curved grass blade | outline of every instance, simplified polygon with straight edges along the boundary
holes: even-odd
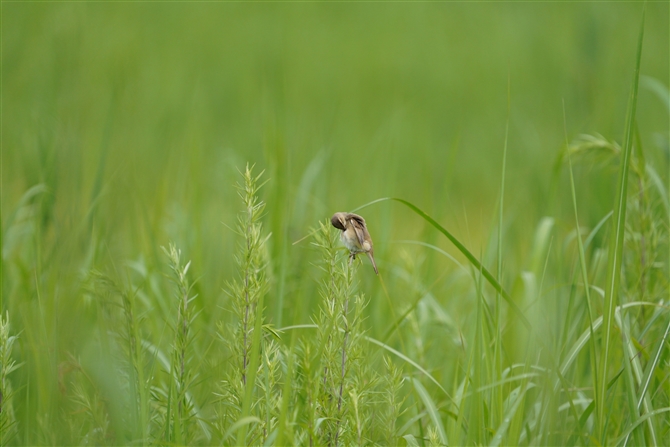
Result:
[[[649,76],[642,76],[641,81],[642,85],[647,88],[650,92],[654,93],[667,109],[670,113],[670,90],[659,80]]]
[[[605,215],[596,225],[585,240],[583,245],[584,249],[588,248],[600,229],[607,221],[612,215],[614,211],[611,211]]]
[[[408,447],[419,447],[419,443],[418,442],[414,436],[410,434],[408,434],[403,436],[406,442]]]
[[[417,363],[402,353],[379,341],[373,338],[367,336],[363,336],[366,340],[383,348],[397,356],[417,369],[421,372],[437,386],[453,403],[453,400],[449,394],[432,375]]]
[[[412,380],[414,387],[418,393],[426,408],[427,412],[436,428],[442,445],[449,445],[445,429],[435,404],[430,396],[428,392],[418,379],[414,378]]]
[[[591,336],[591,332],[590,328],[587,328],[576,341],[566,356],[560,368],[561,375],[567,374],[569,368],[576,359],[580,351],[582,350],[589,340]],[[663,308],[666,307],[658,303],[644,302],[632,302],[617,307],[616,311],[620,311],[639,306],[647,306]],[[593,321],[593,332],[595,333],[599,329],[603,322],[603,315]]]
[[[480,271],[483,276],[486,280],[507,302],[510,307],[529,331],[532,330],[531,324],[522,311],[500,284],[495,278],[467,248],[454,236],[426,213],[410,202],[400,198],[387,197],[378,199],[362,206],[352,211],[355,211],[379,202],[386,201],[395,201],[401,203],[409,208],[424,219],[441,233],[464,255],[477,271]]]
[[[629,318],[620,312],[615,312],[615,318],[623,336],[624,350],[624,369],[627,376],[627,380],[629,384],[634,384],[634,387],[628,387],[627,394],[629,405],[633,410],[630,415],[633,423],[640,418],[640,405],[646,414],[653,412],[652,402],[647,395],[646,400],[641,394],[638,399],[636,393],[636,389],[641,385],[642,379],[642,368],[639,357],[637,354],[633,336],[631,335]],[[648,429],[645,433],[641,430],[637,430],[632,433],[635,440],[635,445],[657,445],[657,437],[653,419],[648,419],[647,422]],[[630,438],[628,438],[623,442],[626,447]],[[649,440],[644,439],[649,435]]]
[[[618,440],[612,445],[617,445],[621,444],[624,440],[628,438],[632,432],[638,428],[638,426],[645,422],[647,420],[659,414],[670,412],[670,407],[666,407],[659,409],[655,410],[639,418],[635,423],[630,426],[622,436],[620,436]]]
[[[660,362],[663,349],[670,333],[670,321],[669,321],[663,336],[659,343],[653,358],[648,364],[644,376],[642,380],[642,384],[640,388],[640,394],[638,404],[638,409],[642,404],[644,399],[647,394],[653,374]]]
[[[529,384],[525,384],[517,388],[512,392],[517,391],[517,395],[513,403],[509,407],[509,408],[489,445],[491,447],[497,447],[502,444],[503,441],[513,417],[514,418],[521,403],[525,397],[526,392],[529,388]],[[514,444],[515,440],[509,439],[510,443]]]
[[[251,424],[259,423],[263,422],[257,417],[253,416],[245,416],[237,421],[227,430],[222,439],[226,440],[241,427],[250,425]]]
[[[394,243],[399,243],[417,245],[423,246],[431,249],[443,255],[456,264],[460,268],[469,273],[466,267],[461,264],[457,259],[447,252],[434,245],[420,241],[410,240],[399,240],[390,242]]]

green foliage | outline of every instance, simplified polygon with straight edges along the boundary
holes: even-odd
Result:
[[[16,435],[16,419],[13,406],[13,393],[11,384],[8,375],[20,367],[12,358],[12,348],[17,339],[17,335],[10,335],[9,317],[0,315],[0,446],[9,445]]]
[[[402,385],[404,380],[401,369],[393,363],[389,357],[385,355],[384,362],[386,369],[385,373],[382,377],[382,388],[383,392],[382,405],[382,410],[379,421],[379,427],[386,445],[390,446],[397,445],[398,441],[397,428],[397,422],[402,412],[403,403],[405,399],[401,393]]]
[[[235,365],[224,385],[224,409],[221,413],[220,426],[222,430],[229,424],[241,418],[248,418],[252,408],[260,409],[258,403],[252,404],[253,400],[259,399],[267,404],[273,401],[274,381],[264,380],[276,376],[277,348],[272,345],[261,347],[263,319],[263,297],[267,290],[268,285],[265,273],[266,256],[265,245],[267,238],[262,236],[262,227],[260,221],[265,205],[258,197],[259,181],[262,173],[254,177],[251,169],[247,164],[242,184],[238,185],[238,192],[245,210],[239,215],[237,230],[242,239],[236,257],[240,278],[228,285],[229,294],[232,300],[233,312],[236,318],[236,326],[230,331],[226,331],[224,326],[220,324],[220,336],[228,345]],[[264,421],[247,435],[247,425],[241,425],[238,434],[238,444],[265,442],[275,423],[276,415],[267,415],[259,421]],[[265,388],[265,392],[254,397],[254,390],[257,386]],[[231,331],[235,337],[227,336]],[[262,369],[259,374],[259,361]],[[268,372],[268,368],[272,368],[272,373]]]
[[[180,444],[191,444],[195,442],[194,427],[199,416],[191,392],[196,376],[193,370],[194,365],[193,352],[193,336],[191,328],[194,324],[195,316],[192,311],[192,302],[197,296],[191,296],[192,288],[188,280],[187,275],[190,265],[190,261],[183,266],[181,260],[181,252],[172,243],[168,249],[162,248],[168,258],[170,268],[173,274],[173,279],[177,304],[177,320],[173,329],[174,337],[171,364],[169,388],[162,393],[168,396],[168,401],[164,403],[168,410],[165,415],[165,420],[161,432],[165,433],[164,442]],[[206,440],[210,439],[209,431],[202,426]]]
[[[138,308],[136,291],[120,285],[110,276],[97,271],[90,271],[89,276],[88,287],[99,303],[102,320],[100,329],[110,335],[101,346],[105,357],[114,358],[116,371],[121,380],[111,377],[113,387],[126,390],[127,394],[116,403],[114,418],[122,430],[117,435],[126,442],[139,442],[145,445],[149,440],[149,383],[146,378],[147,372],[147,360],[143,343],[142,325],[143,319]],[[104,426],[97,426],[97,430],[103,430]]]
[[[362,327],[363,313],[367,303],[363,296],[355,293],[354,276],[357,270],[357,264],[345,261],[347,257],[338,256],[338,251],[335,231],[331,229],[330,222],[321,222],[316,232],[314,245],[324,254],[323,266],[324,276],[320,293],[321,297],[321,307],[316,322],[317,332],[316,341],[320,378],[311,382],[320,384],[316,406],[316,414],[320,423],[318,429],[314,430],[320,445],[360,445],[368,443],[370,419],[370,394],[374,388],[376,380],[365,361],[365,352],[362,345],[364,332]]]

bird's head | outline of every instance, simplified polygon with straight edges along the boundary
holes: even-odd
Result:
[[[343,231],[345,230],[345,219],[346,213],[340,212],[334,214],[331,218],[331,224],[336,228]]]

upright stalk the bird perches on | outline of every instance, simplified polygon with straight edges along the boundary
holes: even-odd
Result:
[[[321,309],[317,321],[317,354],[320,358],[318,404],[317,408],[318,418],[322,421],[318,430],[310,427],[310,444],[320,444],[332,446],[359,443],[364,424],[356,415],[368,405],[368,388],[375,382],[370,372],[361,365],[363,355],[360,342],[363,335],[361,323],[366,302],[363,296],[355,293],[355,286],[353,280],[356,267],[353,263],[341,261],[332,232],[326,223],[321,223],[316,235],[315,245],[322,251],[324,258],[322,268],[325,274],[320,291],[322,300]],[[354,309],[350,311],[350,302],[353,297]]]

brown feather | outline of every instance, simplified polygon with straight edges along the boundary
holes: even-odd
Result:
[[[370,237],[365,226],[364,220],[362,223],[357,218],[350,217],[349,221],[354,229],[360,245],[364,248],[364,243],[366,239],[370,240]],[[355,216],[354,214],[349,216]]]

